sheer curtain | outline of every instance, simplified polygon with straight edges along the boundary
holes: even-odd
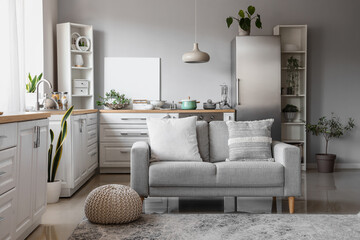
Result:
[[[2,31],[2,35],[0,39],[0,84],[0,112],[8,113],[9,112],[18,112],[24,110],[25,80],[26,77],[24,68],[25,64],[24,47],[24,0],[0,0],[0,28]]]

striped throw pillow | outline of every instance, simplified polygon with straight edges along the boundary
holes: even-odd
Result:
[[[228,147],[229,145],[229,159],[226,161],[275,161],[272,157],[271,148],[272,139],[271,136],[271,129],[274,119],[265,119],[267,120],[251,121],[241,121],[237,122],[233,121],[227,121],[227,123],[229,134]]]

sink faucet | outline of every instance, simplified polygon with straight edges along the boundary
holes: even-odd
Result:
[[[39,88],[38,90],[40,83],[45,82],[48,84],[49,88],[52,88],[52,84],[47,80],[45,79],[43,79],[39,81],[36,85],[36,110],[39,111],[41,106],[42,107],[43,107],[42,103],[40,106],[39,101]]]

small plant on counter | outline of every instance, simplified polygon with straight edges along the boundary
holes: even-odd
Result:
[[[61,129],[58,138],[56,146],[54,158],[52,158],[53,147],[54,133],[52,129],[50,129],[50,146],[48,152],[48,182],[54,182],[58,168],[62,155],[63,148],[63,144],[66,138],[67,134],[67,120],[70,116],[72,113],[74,106],[71,106],[66,112],[63,117],[61,123]]]
[[[111,92],[106,92],[105,95],[105,97],[98,97],[102,100],[101,101],[97,101],[97,105],[100,106],[104,106],[113,109],[121,109],[125,107],[129,104],[130,104],[131,101],[132,100],[125,97],[125,94],[121,94],[113,89],[109,91]]]
[[[232,24],[234,19],[235,20],[238,22],[239,26],[244,32],[241,33],[239,30],[239,33],[241,35],[249,35],[251,30],[251,22],[253,19],[257,19],[255,21],[255,26],[260,29],[262,28],[262,24],[261,19],[259,14],[256,14],[256,16],[253,16],[254,12],[255,14],[255,7],[250,5],[247,9],[247,11],[241,10],[238,12],[239,18],[230,16],[226,19],[227,27],[229,28]]]
[[[32,78],[29,72],[28,77],[28,83],[26,85],[26,92],[29,93],[34,93],[36,89],[36,85],[41,79],[43,74],[42,73],[38,76],[36,75]]]

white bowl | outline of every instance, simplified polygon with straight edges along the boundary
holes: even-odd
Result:
[[[160,108],[164,105],[166,101],[158,100],[150,100],[150,104],[154,106],[154,108]]]

